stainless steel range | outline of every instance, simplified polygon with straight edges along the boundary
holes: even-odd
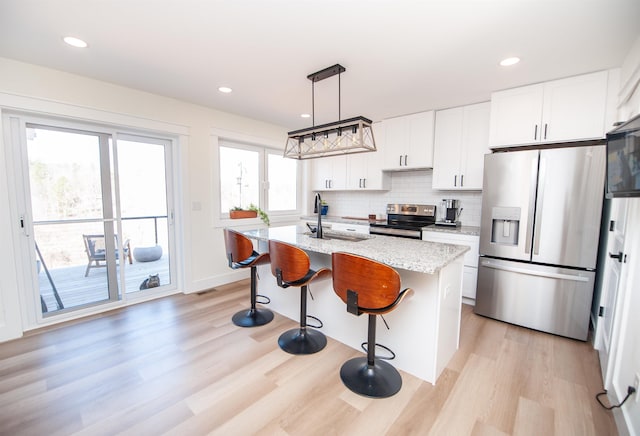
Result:
[[[370,234],[397,236],[416,239],[422,239],[422,232],[424,228],[434,225],[436,220],[436,205],[407,204],[387,204],[387,223],[370,223]]]

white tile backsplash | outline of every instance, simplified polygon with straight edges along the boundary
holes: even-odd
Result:
[[[329,215],[340,216],[366,217],[371,214],[386,216],[386,204],[391,203],[405,203],[434,204],[440,208],[442,199],[447,198],[459,199],[463,210],[460,216],[460,220],[463,225],[474,226],[480,226],[482,192],[476,191],[436,191],[432,189],[432,170],[419,170],[421,171],[391,172],[392,182],[390,191],[331,191],[322,193],[322,198],[329,203]]]

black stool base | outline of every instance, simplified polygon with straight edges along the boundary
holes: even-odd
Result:
[[[316,330],[308,328],[304,330],[298,328],[287,331],[280,336],[278,340],[278,343],[281,349],[288,353],[297,355],[304,354],[312,354],[320,351],[326,346],[327,342],[326,336],[322,333]]]
[[[378,360],[374,360],[374,366],[370,368],[366,357],[358,357],[345,362],[342,366],[340,372],[340,376],[345,386],[355,393],[368,397],[379,398],[384,398],[392,396],[398,392],[402,385],[402,380],[400,374],[393,366],[386,362]]]
[[[273,312],[267,309],[248,309],[235,313],[232,318],[232,322],[236,325],[242,327],[253,327],[265,325],[273,320],[274,316]]]

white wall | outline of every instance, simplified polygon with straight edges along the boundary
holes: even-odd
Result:
[[[612,359],[613,375],[613,391],[618,402],[627,394],[627,387],[633,384],[635,374],[640,374],[640,226],[640,198],[627,199],[627,230],[625,235],[624,252],[627,256],[627,262],[622,264],[621,283],[625,283],[624,288],[619,290],[616,311],[616,318],[614,322],[619,323],[618,347]],[[640,38],[639,36],[621,68],[621,85],[619,114],[620,120],[626,120],[640,113]],[[640,401],[635,401],[640,395],[639,391],[620,409],[615,409],[616,421],[621,434],[640,435]]]
[[[269,144],[284,144],[286,137],[285,128],[188,103],[75,75],[7,59],[0,57],[0,110],[24,110],[21,101],[26,101],[29,110],[60,117],[74,117],[98,122],[102,116],[121,121],[135,127],[152,125],[161,131],[165,125],[171,132],[185,132],[180,158],[182,177],[176,189],[181,203],[184,227],[178,231],[183,235],[184,272],[183,291],[192,292],[230,281],[232,277],[224,257],[222,231],[215,225],[214,206],[218,201],[218,193],[213,187],[217,177],[214,153],[215,137],[211,133],[218,130],[263,141]],[[4,244],[16,228],[10,223],[11,215],[3,200],[0,219],[3,224],[0,235],[3,249],[0,253],[0,276],[7,277],[16,273],[10,269],[12,253]],[[0,187],[0,200],[13,192],[12,180],[3,180]],[[0,293],[15,292],[15,280],[2,279]],[[2,152],[10,145],[4,138],[0,138]],[[0,314],[8,309],[2,306],[0,297]],[[200,210],[193,208],[194,203],[199,203]],[[0,177],[5,178],[4,165]],[[5,281],[9,282],[9,289],[5,289]]]
[[[372,213],[386,215],[386,204],[391,203],[404,203],[433,204],[440,208],[441,199],[448,198],[460,199],[463,210],[460,216],[461,224],[471,226],[479,226],[481,214],[481,192],[441,191],[433,191],[432,186],[433,170],[422,170],[418,171],[396,172],[391,173],[391,190],[378,192],[366,191],[325,192],[320,195],[329,203],[329,215],[338,216],[366,217]]]

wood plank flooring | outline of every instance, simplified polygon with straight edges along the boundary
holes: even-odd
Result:
[[[434,386],[403,372],[402,391],[389,399],[369,399],[354,394],[343,386],[338,371],[344,361],[361,353],[329,338],[327,348],[315,355],[294,357],[278,349],[277,338],[284,330],[295,327],[296,323],[277,314],[273,322],[260,328],[246,329],[232,325],[231,315],[249,304],[249,282],[245,280],[198,295],[177,295],[113,311],[106,314],[43,329],[18,340],[0,344],[0,435],[108,435],[115,434],[148,435],[248,435],[252,434],[283,435],[616,435],[612,414],[599,407],[593,396],[602,389],[597,354],[589,344],[549,335],[475,316],[470,307],[464,305],[460,348]],[[300,293],[290,292],[293,299]]]

